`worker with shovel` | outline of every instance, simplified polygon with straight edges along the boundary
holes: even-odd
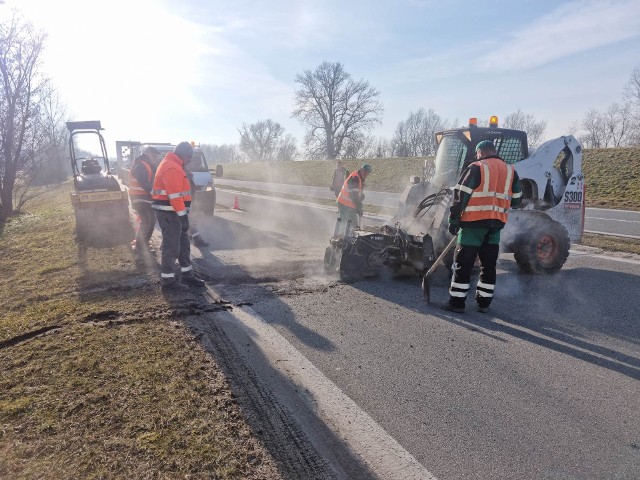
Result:
[[[518,176],[513,165],[507,165],[497,154],[496,148],[493,142],[486,140],[478,143],[475,150],[477,161],[472,163],[463,171],[457,184],[454,189],[454,199],[450,207],[449,224],[449,232],[453,235],[457,235],[457,244],[452,267],[453,275],[449,289],[450,297],[448,303],[442,306],[445,310],[460,313],[464,312],[466,296],[470,288],[471,272],[477,256],[480,260],[481,270],[475,297],[478,311],[486,312],[492,302],[496,279],[496,265],[499,253],[500,234],[507,221],[510,208],[519,205],[522,194]]]

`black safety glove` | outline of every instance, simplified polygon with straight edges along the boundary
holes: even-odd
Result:
[[[183,216],[179,216],[180,221],[182,225],[182,230],[183,232],[187,232],[189,229],[189,222],[188,215],[181,215]]]
[[[456,223],[450,223],[448,227],[448,230],[451,235],[457,235],[460,228],[458,224]]]

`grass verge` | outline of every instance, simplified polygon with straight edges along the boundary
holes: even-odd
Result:
[[[35,478],[218,478],[222,479],[279,478],[274,462],[248,427],[221,371],[180,320],[184,312],[169,304],[158,289],[155,270],[137,267],[126,246],[79,251],[74,239],[74,216],[68,200],[68,185],[47,192],[30,206],[29,212],[12,219],[0,233],[0,304],[2,308],[0,331],[0,479]]]
[[[604,250],[635,254],[640,255],[640,241],[629,238],[595,234],[591,234],[585,233],[582,238],[581,245],[599,248]]]

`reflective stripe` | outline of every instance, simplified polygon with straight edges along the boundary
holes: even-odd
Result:
[[[512,180],[514,170],[513,166],[508,165],[507,168],[507,175],[504,188],[504,195],[505,195],[507,199],[509,199],[509,195],[508,195]]]
[[[522,192],[517,192],[512,195],[512,198],[521,198],[522,196]]]
[[[484,173],[484,184],[482,190],[483,192],[487,192],[489,189],[490,174],[489,173],[489,166],[483,162],[482,166]]]
[[[166,190],[155,190],[155,189],[151,191],[152,196],[153,195],[166,195]]]
[[[181,272],[187,272],[192,270],[192,265],[187,266],[189,267],[181,267]]]
[[[186,192],[182,191],[184,192],[179,192],[167,195],[170,200],[173,199],[190,195],[191,192],[189,191]]]
[[[453,188],[459,190],[468,194],[472,194],[474,190],[461,184],[458,184]]]
[[[479,296],[487,298],[493,297],[493,293],[487,292],[481,290],[477,290],[476,292],[478,296]]]
[[[133,204],[144,203],[148,204],[152,204],[152,200],[141,199],[137,199],[133,198],[135,199],[131,199],[131,203]]]
[[[452,291],[450,290],[449,292],[452,297],[456,297],[465,298],[466,296],[466,292],[462,292]]]
[[[161,278],[173,278],[175,277],[175,273],[161,273]]]
[[[485,197],[493,197],[498,198],[504,200],[510,200],[510,197],[507,193],[506,195],[501,193],[495,192],[477,192],[473,193],[474,198]]]
[[[188,211],[186,208],[185,210],[178,212],[176,212],[178,216],[183,216],[187,215]]]
[[[470,288],[470,284],[462,284],[451,281],[451,287],[459,288],[460,289],[464,289],[468,290]]]
[[[466,212],[477,211],[494,211],[502,213],[506,213],[510,210],[509,209],[505,209],[501,207],[494,205],[483,205],[479,206],[467,206],[465,209]]]
[[[493,290],[495,289],[495,285],[493,284],[489,284],[478,281],[477,286],[477,288],[480,288],[488,290]]]
[[[153,204],[152,207],[153,208],[157,210],[168,211],[174,211],[174,208],[171,206],[161,205]]]

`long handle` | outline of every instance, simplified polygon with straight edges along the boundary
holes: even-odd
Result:
[[[424,276],[425,279],[431,275],[443,260],[450,250],[455,246],[457,239],[457,234],[451,240],[440,255],[438,257]]]

